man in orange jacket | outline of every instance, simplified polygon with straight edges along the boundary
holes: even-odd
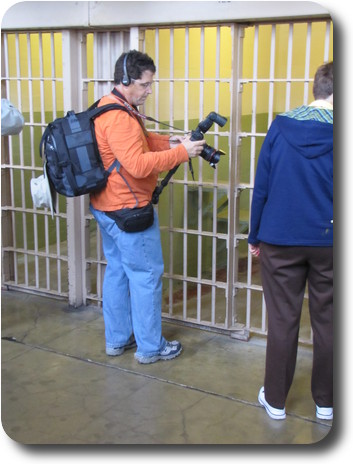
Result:
[[[159,173],[166,171],[201,154],[205,141],[191,141],[189,137],[171,137],[146,131],[136,107],[143,104],[152,92],[153,78],[156,70],[153,60],[146,54],[133,50],[120,56],[115,65],[114,81],[115,85],[113,92],[102,98],[100,104],[117,103],[123,106],[125,110],[109,111],[95,120],[95,131],[99,150],[106,170],[118,159],[119,168],[113,170],[104,189],[91,195],[91,210],[100,227],[107,264],[103,286],[103,310],[105,329],[106,353],[111,356],[121,355],[127,349],[137,346],[135,357],[139,363],[146,364],[175,358],[182,352],[182,345],[177,341],[168,342],[162,335],[161,316],[163,260],[160,237],[158,217],[151,204],[152,194],[156,186]]]

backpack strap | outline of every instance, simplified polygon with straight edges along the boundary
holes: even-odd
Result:
[[[108,104],[98,107],[100,100],[97,100],[92,106],[87,109],[90,118],[94,119],[100,115],[108,111],[115,110],[122,110],[128,113],[129,113],[128,109],[124,106],[116,103]]]
[[[92,112],[92,119],[107,111],[114,109],[121,109],[129,113],[129,112],[126,108],[121,106],[117,104],[109,104],[99,107],[97,107],[99,100],[93,104],[88,110],[88,111]],[[138,200],[136,196],[125,177],[124,177],[120,171],[121,163],[116,158],[107,170],[108,176],[113,172],[114,168],[124,181],[130,191],[134,197],[136,201],[135,207],[139,206],[138,205]]]
[[[95,118],[108,111],[115,110],[122,110],[128,113],[127,109],[123,106],[118,104],[109,104],[98,107],[98,105],[100,101],[100,99],[88,108],[88,110],[90,118],[94,120]],[[121,166],[120,162],[116,159],[109,167],[107,170],[108,175],[110,175],[114,169],[115,167],[117,172],[121,175],[119,171]]]
[[[107,171],[110,175],[111,173],[114,169],[115,167],[118,173],[119,172],[121,164],[120,163],[117,159],[108,167]]]

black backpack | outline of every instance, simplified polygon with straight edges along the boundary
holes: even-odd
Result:
[[[128,112],[125,107],[117,104],[108,104],[97,108],[99,100],[86,110],[79,113],[70,110],[65,117],[59,118],[48,124],[42,136],[40,144],[40,155],[46,163],[47,172],[50,183],[56,192],[67,197],[73,197],[83,195],[101,189],[106,185],[108,177],[116,166],[118,172],[121,164],[117,160],[105,171],[99,152],[96,140],[94,126],[94,119],[105,112],[112,110],[122,110]]]

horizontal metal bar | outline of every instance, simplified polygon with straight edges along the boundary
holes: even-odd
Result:
[[[276,82],[281,83],[281,82],[288,83],[298,82],[305,83],[312,82],[315,80],[312,78],[247,78],[245,79],[239,79],[239,83],[241,84],[254,83],[272,83]]]
[[[235,238],[238,240],[247,240],[248,238],[248,234],[235,234]]]
[[[36,215],[40,215],[49,216],[50,212],[48,211],[36,209],[16,207],[6,206],[1,207],[2,211],[16,212],[23,213],[31,213]],[[67,219],[67,214],[65,213],[55,213],[55,217],[64,218],[62,219]]]
[[[154,77],[154,82],[168,82],[166,83],[175,82],[213,82],[211,83],[217,82],[230,83],[232,79],[228,78],[177,78],[173,77],[167,78],[162,78],[156,77],[155,79]],[[114,79],[108,78],[85,78],[81,80],[84,83],[93,83],[98,82],[96,83],[104,82],[102,83],[110,82],[114,83]]]
[[[235,285],[235,288],[240,289],[248,289],[256,291],[258,291],[262,292],[262,286],[254,284],[249,285],[245,283],[239,282],[237,282],[233,285]]]
[[[43,167],[28,166],[22,165],[17,165],[11,164],[13,165],[7,164],[1,164],[1,169],[7,169],[23,171],[34,171],[43,172]]]
[[[180,185],[187,185],[187,186],[195,188],[195,192],[197,187],[198,188],[207,188],[211,190],[215,189],[219,190],[223,190],[228,193],[228,184],[222,184],[220,183],[216,184],[209,182],[201,182],[188,180],[180,179],[174,179],[172,178],[169,182],[169,184]]]
[[[214,281],[207,279],[199,279],[194,277],[188,276],[186,277],[182,275],[178,274],[172,274],[166,273],[162,276],[167,279],[171,279],[176,281],[192,283],[198,284],[202,284],[215,287],[218,288],[226,289],[227,287],[227,283],[225,282],[218,281]]]
[[[17,77],[2,76],[1,79],[5,81],[15,81],[15,82],[20,81],[29,82],[34,81],[45,82],[43,81],[54,82],[64,82],[64,78],[46,77],[37,77],[29,76],[23,77],[15,76]]]
[[[167,230],[167,231],[180,233],[199,236],[208,237],[218,238],[226,240],[228,239],[228,235],[226,234],[217,233],[217,234],[210,232],[204,231],[200,231],[193,229],[186,229],[176,228],[168,226],[162,226],[161,224],[160,229],[163,230]]]
[[[240,132],[237,134],[239,138],[254,137],[265,137],[267,133],[249,132]]]
[[[23,255],[36,256],[53,259],[58,259],[62,261],[67,262],[68,260],[67,256],[63,255],[59,255],[54,253],[51,253],[46,251],[44,252],[27,249],[18,248],[12,247],[3,247],[2,250],[4,252],[10,252],[19,254]]]

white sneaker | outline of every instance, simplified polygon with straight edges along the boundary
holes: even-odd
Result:
[[[285,408],[281,409],[278,409],[273,407],[266,401],[265,396],[264,387],[261,387],[260,392],[259,390],[258,400],[260,404],[264,407],[268,415],[273,419],[278,420],[282,420],[286,418],[286,415]]]
[[[320,419],[327,420],[332,420],[333,418],[333,408],[329,407],[320,407],[316,405],[316,417]]]

